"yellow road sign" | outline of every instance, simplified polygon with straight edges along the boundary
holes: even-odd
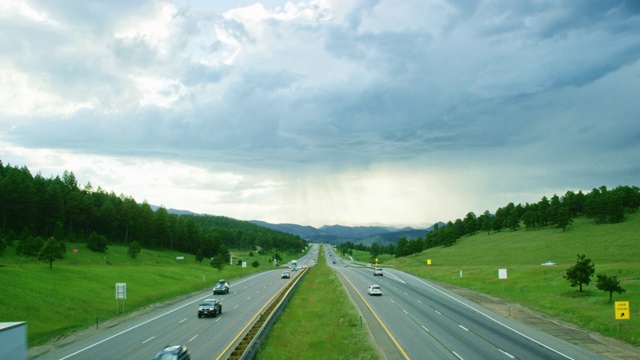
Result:
[[[618,320],[629,320],[630,318],[630,308],[629,301],[616,301],[615,304],[615,319]]]

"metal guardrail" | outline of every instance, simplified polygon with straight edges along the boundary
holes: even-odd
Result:
[[[279,294],[265,310],[265,311],[257,316],[253,325],[243,337],[227,359],[234,360],[251,360],[255,358],[257,353],[261,347],[268,334],[270,329],[273,325],[288,302],[298,284],[306,274],[308,268],[303,268],[299,274],[281,290]]]

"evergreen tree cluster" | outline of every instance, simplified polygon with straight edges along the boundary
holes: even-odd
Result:
[[[378,255],[384,254],[388,254],[393,255],[396,253],[396,245],[390,244],[384,246],[374,243],[370,246],[365,245],[360,243],[356,244],[350,241],[346,241],[336,245],[342,254],[346,254],[353,255],[353,250],[357,250],[369,252],[373,261]]]
[[[405,237],[399,238],[396,245],[381,247],[375,249],[377,253],[395,254],[396,258],[417,254],[427,249],[440,246],[448,247],[454,245],[457,240],[463,236],[475,234],[480,231],[488,233],[506,230],[517,231],[523,224],[526,230],[533,230],[542,228],[555,227],[565,231],[575,217],[583,215],[593,219],[596,224],[615,223],[623,221],[625,213],[634,212],[640,207],[640,188],[636,186],[620,186],[610,190],[603,186],[595,188],[589,193],[567,191],[563,197],[553,195],[549,200],[546,196],[536,203],[523,205],[510,203],[503,207],[497,209],[493,215],[487,209],[482,215],[478,216],[472,212],[467,213],[464,219],[456,219],[441,226],[437,222],[431,231],[427,233],[425,238],[419,237],[408,241]],[[350,242],[345,242],[338,246],[344,254],[352,249],[372,252],[372,248],[362,244],[354,244]]]
[[[526,230],[533,230],[552,226],[564,230],[573,222],[573,218],[583,215],[593,219],[596,224],[615,223],[623,221],[625,213],[637,211],[640,206],[640,189],[636,186],[620,186],[610,190],[604,186],[594,189],[586,195],[580,191],[576,193],[569,191],[562,197],[554,195],[549,199],[545,196],[537,203],[521,205],[509,204],[496,210],[495,214],[491,214],[488,210],[478,217],[473,212],[469,212],[465,218],[447,222],[445,226],[435,225],[433,231],[428,233],[422,250],[439,246],[451,246],[462,236],[474,234],[479,231],[490,233],[505,230],[517,231],[523,224]],[[404,256],[414,253],[410,251]]]
[[[577,255],[577,259],[576,264],[566,269],[566,273],[563,277],[569,282],[571,287],[578,287],[581,294],[583,291],[583,285],[589,285],[595,272],[595,265],[590,258],[586,258],[586,255]],[[614,292],[621,294],[627,291],[623,288],[616,276],[607,276],[606,273],[601,273],[597,275],[597,283],[596,287],[601,290],[609,293],[609,303],[612,302]]]
[[[261,227],[250,222],[215,216],[183,215],[170,214],[163,206],[154,211],[146,201],[140,204],[129,196],[108,193],[99,187],[95,190],[89,183],[81,189],[73,172],[65,171],[61,177],[44,178],[39,172],[34,177],[26,167],[4,165],[0,160],[0,237],[3,241],[0,250],[18,240],[16,252],[36,258],[49,237],[72,242],[86,243],[91,250],[104,252],[108,249],[107,243],[128,245],[134,242],[141,248],[170,249],[192,254],[210,258],[220,254],[222,258],[228,257],[228,248],[254,249],[260,248],[266,251],[273,249],[299,253],[306,245],[305,241],[297,236]]]

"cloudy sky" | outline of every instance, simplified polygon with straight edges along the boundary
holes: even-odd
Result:
[[[536,202],[542,197],[601,186],[640,185],[640,1],[618,1],[314,0],[301,2],[202,0],[42,1],[1,0],[0,11],[0,159],[5,165],[24,166],[48,179],[72,170],[79,182],[156,205],[241,219],[318,226],[325,224],[419,226],[462,218],[471,210],[479,215],[510,203]]]

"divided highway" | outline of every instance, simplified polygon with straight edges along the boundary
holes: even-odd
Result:
[[[193,359],[226,359],[249,327],[287,282],[294,280],[281,279],[281,269],[277,269],[230,281],[231,289],[229,294],[212,296],[212,290],[208,289],[173,304],[120,323],[110,328],[99,328],[95,333],[69,344],[52,350],[33,358],[38,360],[61,359],[152,359],[159,350],[168,345],[187,345]],[[197,318],[197,307],[204,298],[218,298],[222,303],[222,314],[214,318]],[[311,264],[308,254],[299,260],[300,266]],[[293,276],[298,274],[292,271]]]
[[[372,268],[358,267],[338,257],[329,246],[325,246],[326,260],[336,271],[372,332],[378,346],[387,359],[582,359],[603,359],[598,355],[499,315],[427,281],[397,270],[384,268],[382,276],[373,276]],[[120,323],[110,328],[102,328],[76,341],[33,358],[41,359],[150,359],[166,345],[182,344],[188,346],[193,359],[226,359],[249,327],[288,281],[280,278],[281,269],[276,269],[232,281],[230,294],[213,296],[210,288],[173,304]],[[222,301],[222,314],[215,318],[197,318],[197,308],[202,299],[215,297]],[[298,260],[300,266],[313,266],[319,247],[315,244],[309,253]],[[375,297],[366,294],[370,284],[380,284],[384,295]]]
[[[400,271],[385,268],[382,276],[373,276],[372,268],[351,266],[350,262],[338,258],[330,247],[325,246],[327,261],[338,272],[360,311],[367,320],[378,343],[386,342],[391,345],[381,347],[387,358],[394,359],[496,359],[603,359],[598,355],[494,313],[470,301],[422,279]],[[367,289],[372,283],[382,286],[383,296],[368,296]]]

